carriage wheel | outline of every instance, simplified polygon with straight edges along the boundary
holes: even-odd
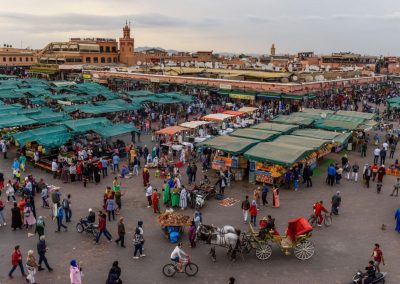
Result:
[[[272,247],[267,243],[258,243],[256,249],[256,257],[260,260],[265,260],[269,259],[272,254]]]
[[[300,260],[306,260],[311,258],[314,254],[315,250],[314,245],[311,241],[307,240],[305,240],[298,243],[297,243],[294,249],[294,253],[297,259],[298,258]]]

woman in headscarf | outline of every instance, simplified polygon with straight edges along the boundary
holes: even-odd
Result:
[[[189,235],[190,247],[194,248],[195,246],[196,248],[196,241],[195,243],[196,233],[196,228],[195,223],[196,222],[192,221],[191,226],[189,228]]]
[[[37,271],[37,269],[38,265],[35,257],[34,256],[34,252],[33,250],[29,250],[27,254],[26,267],[27,267],[28,275],[26,278],[26,280],[27,282],[32,284],[36,283],[34,277]]]
[[[34,216],[32,207],[31,203],[28,202],[24,210],[24,224],[26,227],[26,229],[31,228],[36,222],[36,220]]]
[[[171,201],[171,206],[172,208],[177,207],[179,206],[180,198],[180,193],[178,188],[174,187],[171,191],[171,196],[172,194]]]
[[[152,195],[151,200],[152,198],[153,212],[156,213],[160,213],[159,206],[159,194],[156,188],[155,188],[152,193]]]
[[[81,278],[81,270],[82,270],[78,265],[76,261],[77,260],[71,260],[70,265],[70,278],[71,284],[80,284],[82,283]]]
[[[168,204],[170,199],[170,187],[167,181],[165,179],[163,187],[163,202],[164,204]]]
[[[14,206],[11,210],[12,214],[12,219],[11,226],[15,232],[17,227],[18,228],[22,229],[22,219],[21,212],[16,202],[14,202]]]
[[[120,190],[121,183],[117,176],[116,176],[113,181],[113,183],[112,188],[114,192],[116,192]]]
[[[143,170],[143,185],[146,187],[148,185],[150,176],[149,171],[146,166]]]
[[[120,278],[121,273],[121,269],[119,266],[119,265],[118,261],[114,261],[112,265],[112,267],[109,272],[106,284],[121,284],[122,282]]]
[[[272,191],[273,197],[273,207],[275,208],[279,208],[279,189],[277,187],[273,187]]]
[[[185,187],[183,186],[180,193],[180,198],[179,205],[182,210],[184,210],[187,206],[187,191]]]

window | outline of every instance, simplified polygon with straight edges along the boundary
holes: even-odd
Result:
[[[117,58],[115,56],[113,59],[114,64],[115,63],[117,63]]]
[[[16,62],[16,57],[15,58],[14,56],[13,61]]]
[[[31,62],[33,62],[33,57],[31,57]]]
[[[105,58],[103,57],[101,57],[101,63],[105,63]]]
[[[98,63],[98,57],[94,57],[93,60],[94,63]]]
[[[124,47],[122,47],[122,52],[124,52]]]
[[[25,61],[28,62],[29,60],[28,56],[27,58],[26,56]]]
[[[100,46],[100,51],[102,54],[103,50],[103,46]]]
[[[86,57],[86,63],[90,63],[91,62],[91,58],[90,57]]]
[[[110,57],[107,58],[107,63],[111,63],[112,61]]]
[[[9,62],[12,62],[12,57],[9,57]]]
[[[116,47],[114,45],[112,48],[112,52],[115,53],[116,51]]]
[[[110,47],[108,45],[106,48],[106,52],[109,53],[110,51]]]
[[[22,62],[22,57],[19,57],[20,62]]]
[[[3,57],[3,62],[6,62],[6,57]]]

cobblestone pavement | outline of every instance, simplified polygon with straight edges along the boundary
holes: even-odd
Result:
[[[198,275],[190,279],[185,275],[177,275],[172,279],[165,278],[161,272],[162,266],[169,261],[169,257],[174,246],[165,239],[156,220],[156,216],[147,206],[141,177],[122,181],[123,199],[123,209],[120,216],[124,216],[127,230],[126,242],[127,248],[117,247],[115,243],[108,243],[103,236],[99,245],[94,245],[89,237],[76,232],[74,227],[79,217],[86,216],[89,206],[95,210],[101,209],[103,192],[106,186],[111,184],[114,175],[110,175],[97,186],[91,184],[85,189],[81,183],[63,184],[58,180],[53,180],[51,175],[29,165],[28,170],[38,178],[43,177],[47,183],[61,186],[63,195],[72,194],[73,221],[69,225],[68,232],[54,233],[56,225],[51,219],[49,210],[40,208],[40,199],[36,196],[36,204],[38,215],[46,216],[46,233],[48,250],[47,257],[54,271],[50,273],[46,271],[37,272],[37,283],[69,283],[69,261],[74,258],[82,262],[84,274],[83,283],[104,283],[113,260],[118,260],[122,269],[122,278],[125,283],[212,283],[226,283],[229,276],[234,276],[239,283],[349,283],[357,269],[365,267],[369,259],[374,243],[380,242],[387,264],[382,270],[390,272],[387,279],[389,283],[400,283],[400,274],[395,271],[399,261],[400,237],[394,230],[394,211],[399,205],[399,198],[389,196],[395,180],[394,176],[385,176],[381,195],[376,194],[374,182],[368,190],[359,182],[343,180],[341,185],[336,185],[332,188],[325,185],[325,168],[322,175],[313,177],[314,186],[310,188],[301,187],[298,192],[282,189],[280,196],[281,208],[263,207],[258,217],[270,214],[275,217],[278,230],[284,233],[288,220],[301,216],[309,217],[314,202],[323,199],[328,206],[331,197],[337,190],[341,191],[343,201],[339,216],[333,218],[333,226],[315,229],[312,238],[315,244],[316,252],[313,258],[304,262],[298,260],[293,256],[284,256],[277,246],[273,245],[273,254],[268,261],[262,262],[257,260],[254,253],[241,257],[233,264],[225,254],[226,250],[217,247],[217,262],[213,263],[208,254],[210,247],[199,243],[197,249],[188,248],[187,232],[183,237],[186,251],[192,256],[192,260],[200,266]],[[14,245],[20,244],[24,260],[29,249],[36,249],[37,236],[28,238],[26,230],[13,232],[10,228],[11,203],[6,203],[8,226],[0,228],[0,283],[25,283],[18,270],[14,274],[14,280],[8,280],[7,274],[11,266],[11,253]],[[239,202],[231,207],[223,207],[214,200],[209,200],[202,211],[204,223],[220,226],[230,224],[244,231],[249,230],[243,222]],[[146,257],[139,260],[132,260],[133,251],[132,242],[133,231],[138,220],[144,220],[145,244]],[[246,182],[233,182],[232,186],[226,189],[226,195],[241,201],[246,194],[251,196],[254,186]],[[359,161],[361,170],[366,161],[371,162],[372,144],[368,149],[368,158],[362,160],[357,152],[349,152],[350,162]],[[6,162],[0,157],[0,171],[4,172],[7,180],[10,176],[12,153]],[[110,221],[107,225],[110,232],[116,237],[117,221]],[[157,188],[161,186],[162,180],[155,177],[152,171],[151,181]],[[329,154],[328,158],[339,162],[342,154]],[[186,210],[184,214],[193,215],[193,210]],[[381,230],[381,224],[387,224],[387,230]],[[143,137],[149,146],[148,137]],[[394,163],[393,159],[388,159],[388,163]],[[183,174],[184,185],[187,179]]]

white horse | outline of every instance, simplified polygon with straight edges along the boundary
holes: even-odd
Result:
[[[227,225],[222,228],[219,228],[212,226],[205,225],[201,224],[197,229],[197,238],[204,241],[209,244],[214,245],[210,253],[214,261],[216,261],[215,245],[228,248],[228,254],[231,254],[231,259],[236,261],[236,252],[239,239],[240,235],[240,231],[235,229],[233,226]]]

